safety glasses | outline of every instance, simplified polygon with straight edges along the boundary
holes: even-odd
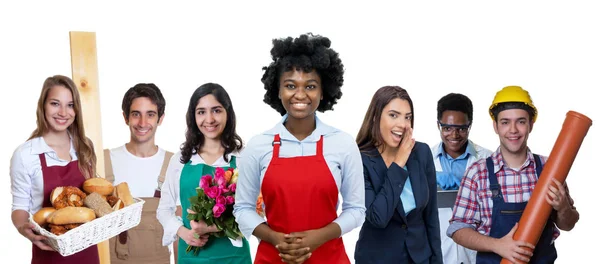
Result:
[[[464,135],[468,133],[470,129],[470,123],[468,124],[463,125],[445,124],[438,121],[438,125],[441,132],[445,134],[451,134],[456,132],[457,133]]]

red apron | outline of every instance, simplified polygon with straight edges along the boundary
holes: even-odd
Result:
[[[330,170],[323,156],[323,135],[317,143],[316,156],[301,156],[290,158],[279,158],[279,152],[281,143],[279,135],[275,135],[273,146],[273,156],[264,177],[261,189],[265,206],[265,212],[268,224],[273,231],[284,233],[299,232],[322,228],[333,222],[337,217],[338,189]],[[321,263],[336,264],[346,264],[351,263],[346,253],[342,238],[337,238],[327,242],[314,250],[311,257],[304,263],[309,264]],[[278,250],[271,243],[260,241],[254,263],[281,263]]]
[[[85,179],[79,170],[77,161],[71,161],[67,166],[54,166],[48,167],[46,161],[45,154],[43,153],[39,155],[42,170],[44,187],[44,192],[43,207],[52,207],[50,200],[50,195],[53,189],[60,186],[73,186],[81,188]],[[41,250],[37,246],[32,244],[32,264],[56,263],[59,264],[78,264],[82,263],[91,264],[99,264],[98,250],[96,245],[90,247],[70,256],[64,257],[57,252]]]

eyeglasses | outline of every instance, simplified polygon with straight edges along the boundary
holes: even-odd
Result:
[[[468,133],[470,128],[471,123],[464,125],[445,124],[438,121],[438,124],[441,131],[445,134],[451,134],[457,132],[460,134],[464,135]]]

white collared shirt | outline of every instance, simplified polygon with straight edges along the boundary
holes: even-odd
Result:
[[[44,198],[43,194],[44,190],[44,186],[42,170],[39,154],[45,153],[46,162],[48,167],[55,166],[67,166],[71,162],[59,158],[57,153],[44,141],[43,137],[37,137],[27,141],[19,146],[14,152],[11,161],[10,169],[11,185],[11,191],[13,199],[12,206],[12,211],[17,210],[23,210],[33,214],[42,208]],[[73,146],[72,140],[69,152],[73,162],[77,160],[77,154]]]

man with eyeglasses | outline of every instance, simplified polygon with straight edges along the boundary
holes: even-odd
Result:
[[[436,170],[436,176],[438,187],[443,190],[457,190],[460,185],[461,180],[467,168],[476,161],[491,155],[492,151],[477,145],[468,139],[470,129],[473,119],[473,106],[471,101],[467,96],[457,93],[450,93],[441,98],[438,102],[437,109],[437,121],[441,139],[440,143],[432,147],[431,151],[433,155],[434,163]],[[456,244],[452,239],[445,235],[445,231],[449,225],[449,221],[452,215],[452,206],[456,192],[443,192],[451,195],[447,196],[443,196],[438,193],[438,209],[440,224],[440,234],[442,245],[442,251],[444,263],[475,263],[476,252]],[[440,199],[445,199],[449,201],[440,201]],[[444,207],[443,204],[450,204]]]

